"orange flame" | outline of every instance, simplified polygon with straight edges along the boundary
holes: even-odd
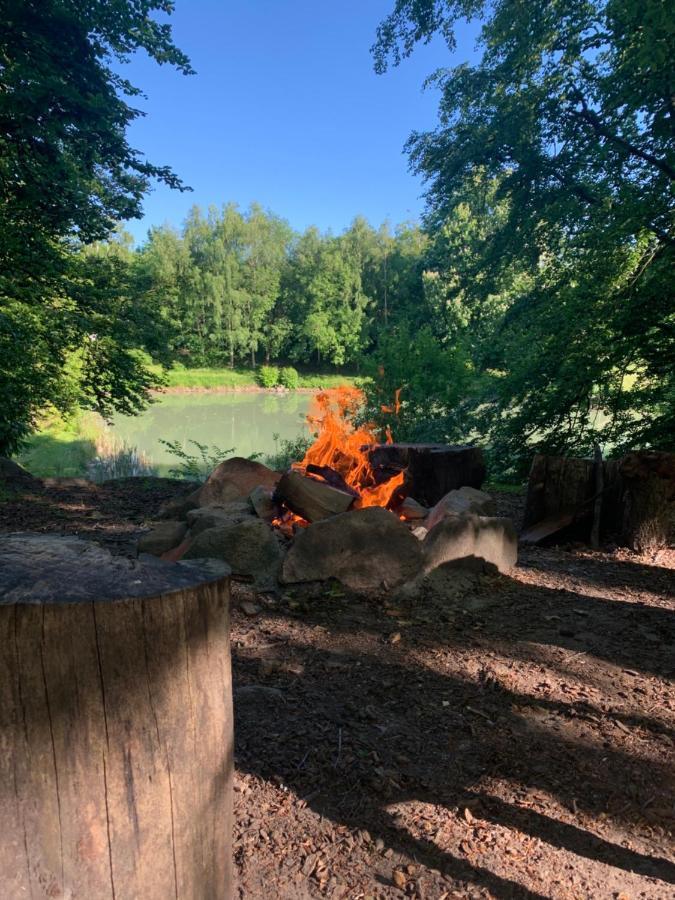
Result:
[[[395,493],[403,484],[405,475],[400,473],[382,484],[377,484],[375,473],[369,461],[369,447],[379,442],[371,427],[366,425],[356,428],[353,424],[353,418],[363,403],[363,393],[355,387],[342,387],[316,395],[315,408],[307,418],[308,424],[318,432],[316,440],[308,450],[300,463],[294,464],[294,468],[304,471],[308,465],[329,466],[341,475],[345,482],[359,494],[353,508],[364,508],[374,506],[387,506]],[[396,391],[395,408],[398,412],[400,391]],[[390,429],[387,429],[387,443],[393,442]]]
[[[398,416],[401,408],[400,397],[401,392],[401,388],[397,388],[395,392],[394,406],[384,405],[381,406],[381,411],[384,413],[390,413]]]

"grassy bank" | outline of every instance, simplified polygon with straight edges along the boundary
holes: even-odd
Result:
[[[88,465],[96,455],[96,442],[104,424],[94,413],[78,412],[65,419],[55,416],[45,417],[39,432],[31,436],[23,452],[17,457],[17,461],[32,473],[40,477],[80,477],[86,474]]]
[[[259,388],[256,371],[242,368],[192,368],[176,367],[166,372],[166,390],[247,390]],[[303,389],[333,388],[341,385],[354,383],[354,377],[333,373],[299,373],[298,388]]]

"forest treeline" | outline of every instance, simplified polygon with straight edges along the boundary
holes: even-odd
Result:
[[[417,224],[399,226],[393,232],[385,225],[376,230],[360,216],[341,235],[323,234],[314,226],[299,234],[283,219],[255,204],[243,212],[233,203],[204,212],[195,206],[180,229],[166,226],[152,228],[144,245],[137,251],[130,250],[128,237],[122,233],[110,244],[87,249],[85,256],[89,276],[98,279],[97,268],[105,269],[113,254],[117,269],[136,305],[154,307],[154,314],[163,320],[165,339],[173,354],[187,366],[251,366],[283,360],[316,367],[358,366],[377,341],[381,329],[408,316],[423,303],[423,271],[426,237]]]
[[[10,4],[0,39],[0,382],[0,453],[15,452],[47,408],[91,407],[104,415],[141,410],[156,379],[156,364],[256,365],[267,360],[348,368],[367,376],[367,415],[384,425],[395,389],[402,388],[396,434],[408,439],[476,440],[488,448],[496,472],[520,476],[535,451],[589,453],[596,442],[614,454],[633,446],[672,449],[675,442],[675,250],[675,7],[663,0],[558,0],[536,4],[506,0],[396,0],[372,47],[376,72],[402,63],[418,43],[440,33],[452,52],[457,21],[480,20],[477,59],[434,74],[441,96],[437,128],[409,137],[410,164],[426,183],[427,208],[421,225],[375,228],[359,217],[340,235],[292,231],[284,220],[256,205],[244,212],[231,205],[191,214],[180,229],[154,228],[141,248],[132,250],[118,224],[142,214],[142,199],[154,178],[182,191],[186,188],[171,170],[150,163],[127,143],[127,126],[140,114],[132,102],[139,89],[121,77],[119,64],[138,49],[188,75],[191,65],[153,13],[171,11],[167,2],[93,4],[78,0]]]

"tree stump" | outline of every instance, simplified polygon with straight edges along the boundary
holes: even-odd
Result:
[[[432,507],[450,491],[465,486],[480,488],[485,478],[486,470],[483,452],[480,448],[471,446],[436,444],[398,443],[377,445],[369,451],[370,464],[380,476],[380,483],[406,469],[405,489],[408,495],[427,507]]]
[[[114,557],[96,545],[73,538],[18,534],[5,536],[0,544],[0,879],[4,898],[68,898],[72,900],[225,900],[231,896],[231,801],[233,741],[228,613],[229,577],[210,578],[196,569],[153,560],[135,561]]]
[[[675,454],[646,450],[631,453],[621,459],[595,463],[590,459],[536,455],[530,473],[523,525],[524,531],[537,533],[536,524],[559,521],[560,528],[574,526],[577,536],[586,539],[590,537],[594,504],[601,499],[599,514],[599,536],[613,539],[639,552],[653,551],[667,545],[673,529],[673,501],[675,497]],[[541,529],[543,537],[550,536],[560,529]]]

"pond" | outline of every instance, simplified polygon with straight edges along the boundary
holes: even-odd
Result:
[[[216,448],[245,457],[255,453],[270,454],[274,452],[278,441],[295,438],[308,433],[304,421],[313,399],[313,394],[294,392],[282,394],[264,392],[228,393],[192,393],[164,395],[139,416],[116,416],[113,423],[113,430],[118,437],[145,454],[160,475],[166,475],[169,469],[177,465],[178,460],[160,443],[160,439],[181,442],[189,452],[197,452],[189,443],[190,439]]]

